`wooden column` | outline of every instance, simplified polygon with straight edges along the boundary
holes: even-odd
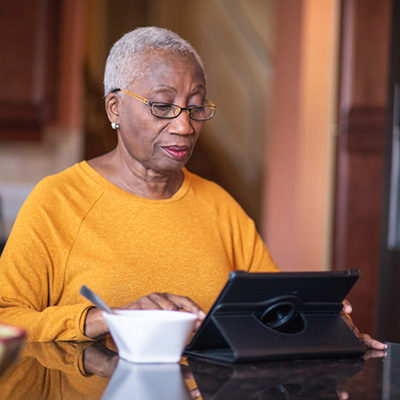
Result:
[[[361,330],[374,333],[376,314],[376,297],[378,273],[381,211],[382,207],[386,112],[388,76],[388,60],[390,17],[391,8],[389,0],[343,0],[342,16],[339,112],[339,129],[337,138],[335,203],[333,264],[335,269],[357,268],[361,270],[361,278],[354,288],[350,297],[354,310],[353,318]]]

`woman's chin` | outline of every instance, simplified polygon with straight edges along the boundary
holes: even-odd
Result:
[[[159,163],[158,167],[160,172],[168,173],[170,174],[175,172],[179,172],[188,162],[190,158],[190,157],[189,153],[183,158],[179,159],[167,156],[163,158],[162,162]]]
[[[168,160],[161,163],[160,163],[152,168],[154,171],[164,175],[171,175],[175,173],[179,173],[183,167],[187,164],[188,160]]]

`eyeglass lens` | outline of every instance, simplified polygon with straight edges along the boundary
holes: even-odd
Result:
[[[177,106],[172,104],[162,103],[152,103],[151,108],[152,114],[157,117],[164,118],[174,118],[178,116],[181,112],[181,108]],[[189,110],[189,115],[191,119],[198,120],[206,120],[212,118],[215,112],[214,107],[210,106],[205,106],[203,107],[197,107]]]

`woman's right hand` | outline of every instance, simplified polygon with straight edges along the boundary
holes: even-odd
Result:
[[[181,296],[169,293],[153,293],[142,297],[135,301],[122,306],[116,309],[148,310],[156,309],[169,310],[182,310],[195,314],[198,318],[195,328],[197,329],[206,315],[196,303],[186,296]],[[87,313],[85,321],[85,334],[86,336],[94,339],[107,333],[108,333],[108,327],[102,315],[103,311],[97,308],[92,308]]]

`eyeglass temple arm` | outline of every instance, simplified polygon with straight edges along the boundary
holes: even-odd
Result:
[[[130,96],[135,98],[145,104],[149,104],[150,103],[149,100],[141,96],[129,91],[124,89],[118,89],[120,88],[112,90],[112,92],[116,92],[120,91]]]

